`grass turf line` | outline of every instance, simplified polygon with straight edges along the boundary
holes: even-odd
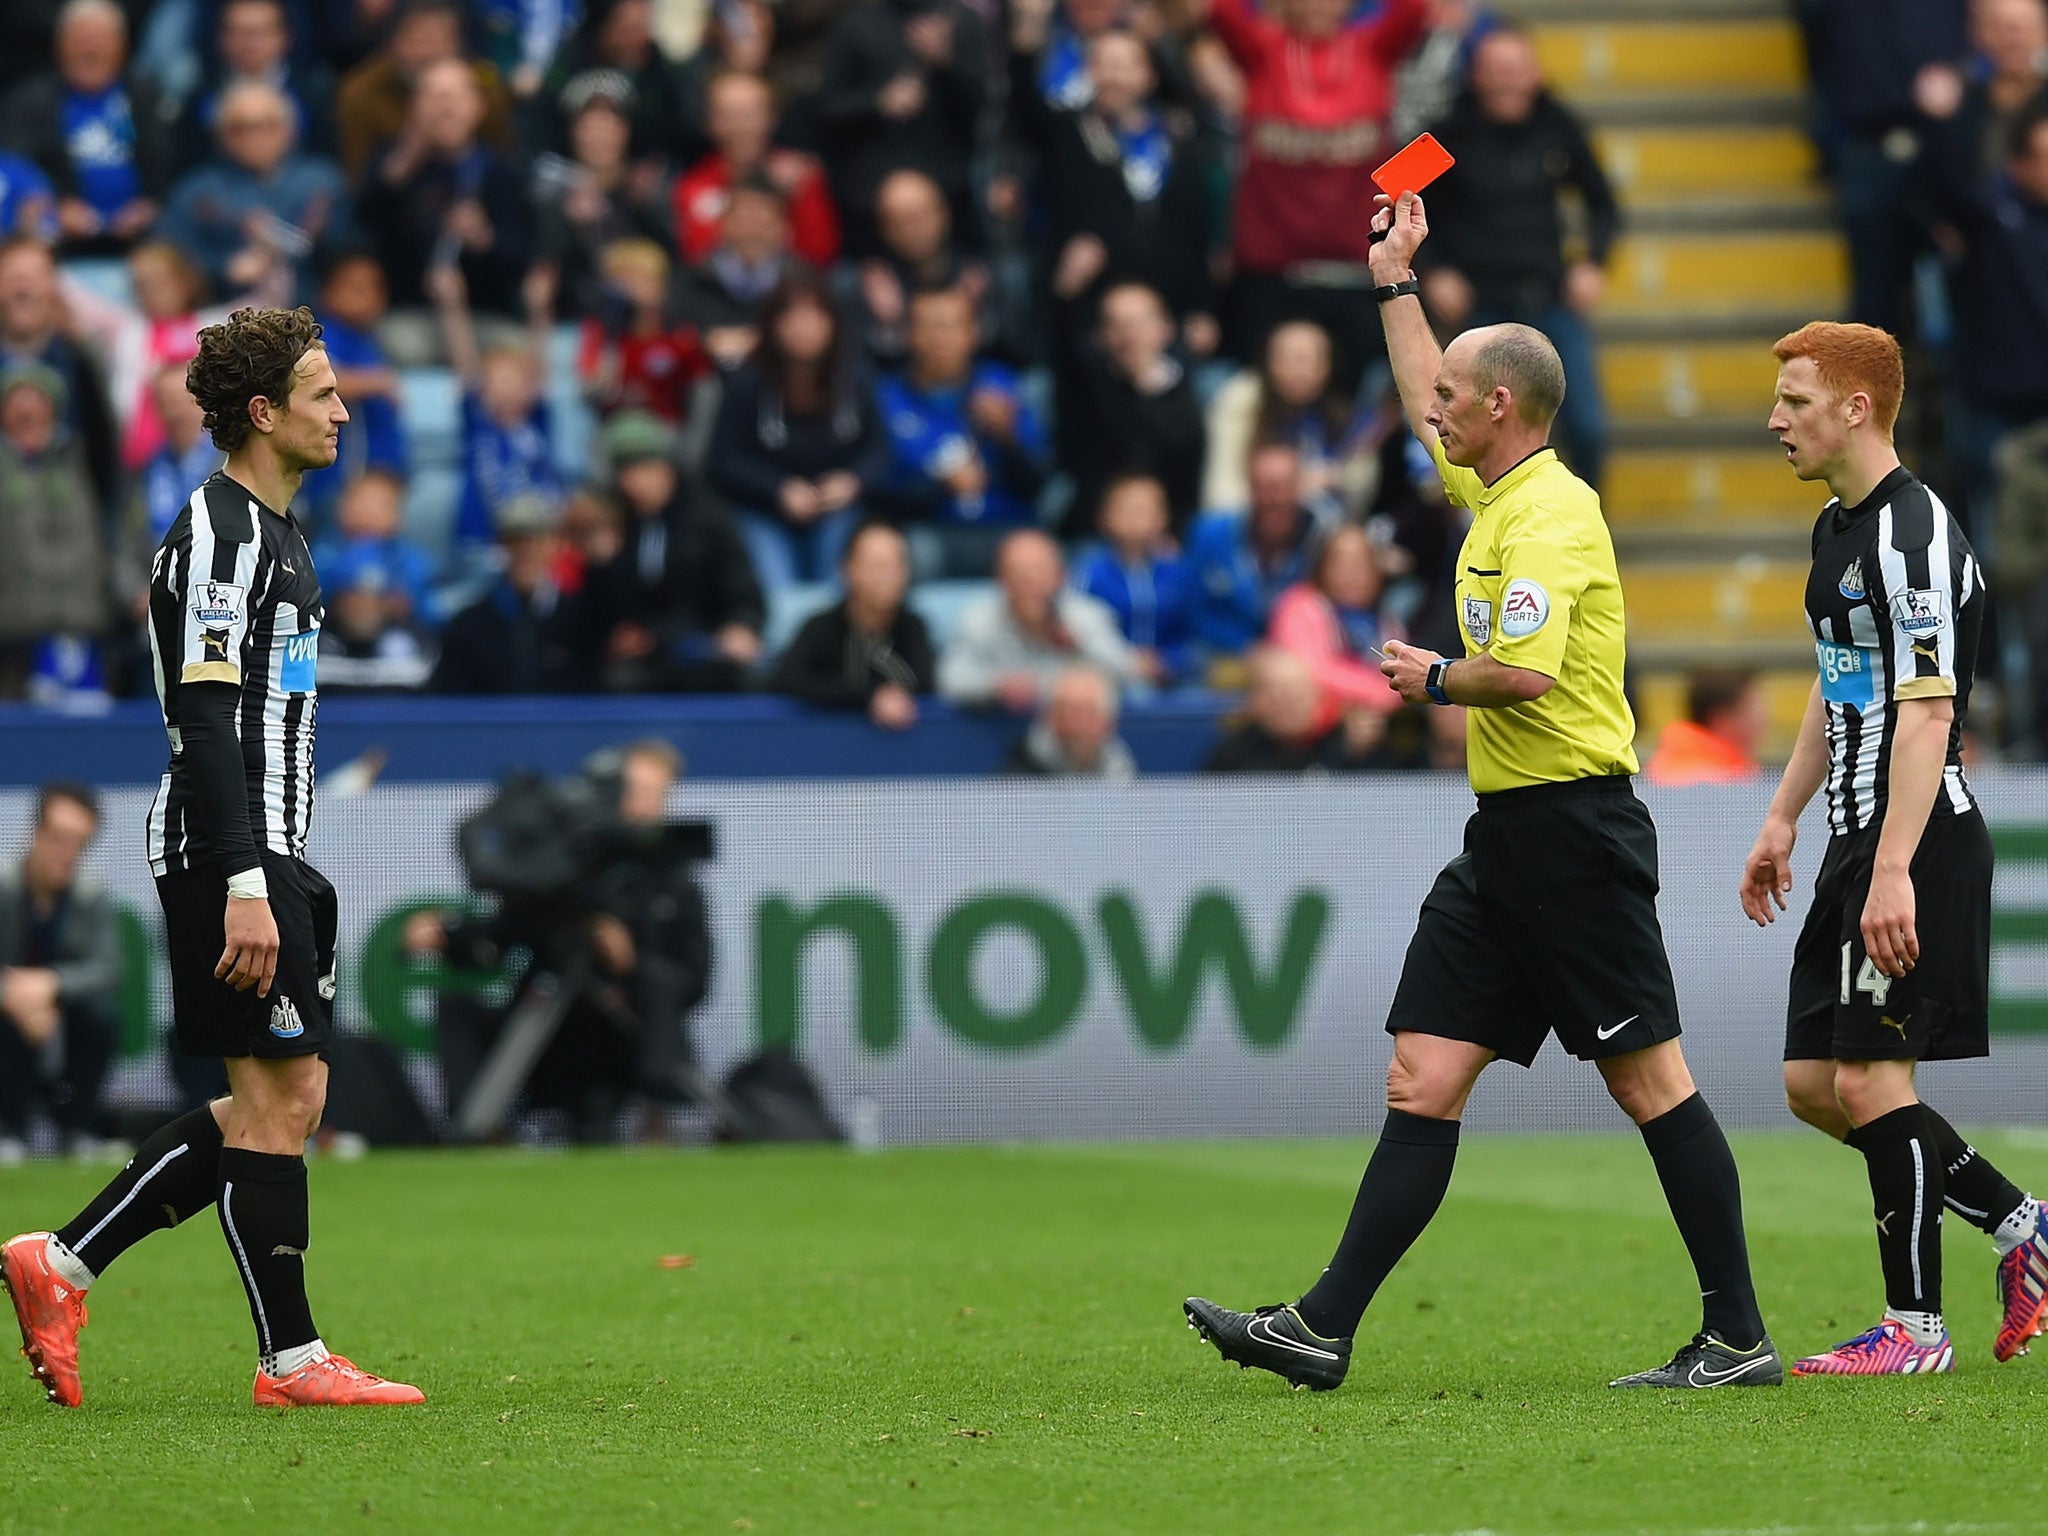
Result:
[[[1446,1209],[1367,1314],[1349,1384],[1336,1394],[1292,1394],[1276,1378],[1229,1369],[1180,1325],[1179,1298],[1196,1291],[1238,1306],[1296,1295],[1328,1255],[1368,1148],[1356,1142],[919,1150],[871,1155],[786,1149],[684,1154],[419,1154],[316,1167],[312,1289],[326,1338],[367,1368],[424,1385],[425,1410],[275,1413],[250,1408],[251,1324],[215,1222],[205,1216],[141,1245],[96,1286],[82,1352],[88,1406],[74,1414],[47,1407],[18,1359],[0,1373],[0,1535],[298,1529],[465,1532],[1261,1532],[1522,1533],[2013,1530],[2036,1525],[2048,1354],[1995,1366],[1990,1245],[1960,1222],[1948,1222],[1948,1292],[1959,1367],[1951,1378],[1797,1382],[1775,1391],[1615,1395],[1603,1383],[1669,1355],[1696,1321],[1693,1278],[1640,1145],[1623,1136],[1468,1139]],[[1873,1322],[1882,1302],[1861,1161],[1809,1134],[1737,1137],[1765,1311],[1787,1356],[1829,1345]],[[0,1174],[0,1224],[11,1230],[63,1220],[97,1182],[92,1171],[49,1165]],[[1992,1134],[1979,1145],[2025,1184],[2048,1150]]]

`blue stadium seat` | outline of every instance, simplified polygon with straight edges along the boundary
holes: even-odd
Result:
[[[428,467],[459,468],[461,453],[461,390],[453,372],[444,367],[420,367],[400,370],[401,395],[411,460],[415,471]]]
[[[570,488],[594,477],[596,418],[582,395],[576,367],[581,334],[574,324],[557,325],[550,336],[544,361],[544,391],[551,418],[555,465]]]
[[[97,296],[114,303],[128,305],[133,303],[133,293],[126,261],[118,257],[74,257],[63,262],[63,271]]]
[[[978,580],[938,580],[923,583],[913,588],[909,596],[909,604],[926,622],[935,649],[942,649],[950,638],[964,610],[975,601],[997,590],[993,582]]]
[[[408,484],[405,513],[406,534],[439,563],[446,561],[452,539],[461,488],[461,471],[450,465],[439,464],[414,469]]]
[[[836,583],[820,582],[799,584],[766,591],[766,618],[763,637],[763,654],[769,658],[779,658],[808,619],[829,607],[838,600],[839,592]]]

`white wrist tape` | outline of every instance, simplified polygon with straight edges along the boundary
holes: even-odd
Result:
[[[230,876],[227,883],[230,897],[245,899],[267,899],[267,881],[265,872],[261,866]]]

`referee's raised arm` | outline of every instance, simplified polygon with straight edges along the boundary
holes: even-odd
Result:
[[[1429,230],[1420,194],[1404,192],[1397,203],[1379,194],[1372,227],[1384,236],[1374,245],[1369,263],[1388,347],[1388,353],[1407,420],[1413,433],[1434,456],[1438,435],[1430,418],[1436,404],[1436,382],[1443,359],[1419,296],[1419,285],[1411,263]]]

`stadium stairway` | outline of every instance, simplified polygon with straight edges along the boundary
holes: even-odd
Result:
[[[1807,86],[1803,53],[1787,0],[1502,0],[1500,8],[1531,28],[1553,89],[1586,119],[1624,209],[1625,233],[1616,250],[1600,324],[1602,378],[1615,430],[1603,497],[1627,581],[1639,710],[1645,745],[1683,705],[1686,671],[1735,664],[1762,669],[1772,717],[1770,752],[1788,752],[1813,672],[1799,605],[1809,528],[1824,495],[1794,480],[1764,428],[1775,371],[1769,344],[1805,320],[1841,314],[1848,287],[1846,252],[1804,128]]]

